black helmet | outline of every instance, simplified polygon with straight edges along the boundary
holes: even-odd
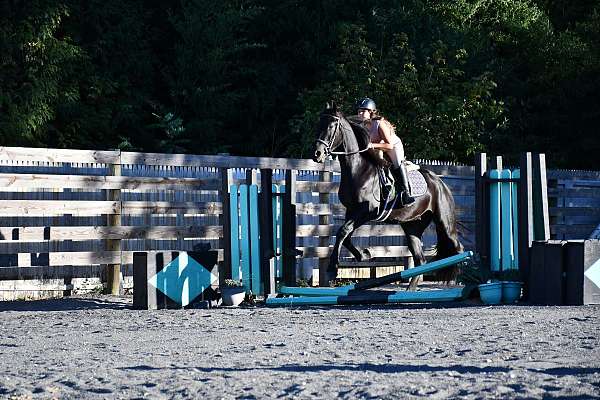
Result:
[[[367,97],[366,97],[362,99],[357,103],[357,109],[365,109],[373,111],[376,111],[376,106],[375,102],[371,99]]]

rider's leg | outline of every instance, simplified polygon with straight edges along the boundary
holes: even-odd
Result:
[[[408,176],[404,162],[404,151],[403,146],[401,141],[399,141],[394,145],[394,149],[389,153],[390,159],[394,166],[394,174],[397,178],[399,192],[402,205],[408,205],[414,203],[415,199],[411,196],[410,197]]]

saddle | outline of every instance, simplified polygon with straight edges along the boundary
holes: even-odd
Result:
[[[377,221],[383,221],[388,218],[392,210],[400,208],[398,205],[398,194],[395,189],[395,179],[389,167],[385,166],[378,167],[378,172],[382,196],[378,218],[374,219]],[[408,178],[410,195],[415,198],[422,196],[427,192],[427,183],[423,175],[419,172],[420,166],[409,161],[405,161],[404,163],[406,167]],[[386,189],[391,186],[394,189],[390,191]]]

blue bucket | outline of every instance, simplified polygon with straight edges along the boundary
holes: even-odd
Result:
[[[510,281],[502,281],[502,301],[505,303],[513,303],[520,299],[521,295],[522,286],[522,282]]]
[[[483,303],[488,304],[499,304],[502,299],[502,286],[503,286],[501,282],[492,282],[494,283],[481,284],[478,286],[481,299]]]

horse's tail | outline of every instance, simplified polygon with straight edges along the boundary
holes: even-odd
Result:
[[[447,185],[436,175],[427,170],[422,172],[428,173],[430,180],[434,185],[436,189],[433,195],[436,196],[433,209],[433,218],[436,228],[437,237],[436,254],[435,259],[437,260],[449,257],[464,252],[463,245],[459,242],[456,219],[456,208],[453,196]],[[448,283],[456,278],[459,272],[459,268],[457,265],[436,271],[434,275],[436,280]]]

